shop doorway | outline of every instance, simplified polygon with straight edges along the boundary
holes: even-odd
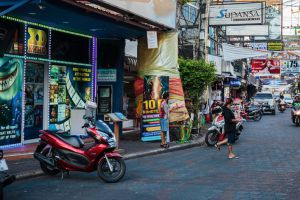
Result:
[[[48,100],[47,100],[48,76],[47,77],[48,71],[47,64],[43,63],[33,62],[30,61],[26,63],[25,78],[25,102],[24,125],[24,142],[26,143],[35,142],[38,138],[39,134],[39,130],[44,129],[47,125],[46,120],[47,116]]]

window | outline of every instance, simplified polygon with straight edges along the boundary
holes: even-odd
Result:
[[[87,63],[89,63],[89,38],[82,37],[64,33],[56,31],[52,31],[52,59],[59,60],[74,62]]]
[[[193,22],[196,20],[197,13],[197,9],[189,5],[184,5],[183,8],[183,13],[184,19],[188,21]]]

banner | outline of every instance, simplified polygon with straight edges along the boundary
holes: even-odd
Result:
[[[281,60],[281,74],[292,73],[300,73],[300,60]]]
[[[178,32],[158,33],[158,48],[154,49],[148,49],[147,44],[147,38],[145,37],[139,39],[138,44],[138,60],[137,64],[138,72],[138,76],[135,81],[134,86],[135,93],[136,97],[136,115],[138,118],[142,117],[143,98],[144,92],[144,76],[165,76],[169,77],[169,94],[170,98],[169,103],[171,109],[170,116],[170,122],[180,122],[185,120],[189,118],[188,112],[185,105],[184,93],[178,69]]]
[[[280,74],[280,60],[276,60],[258,59],[252,59],[251,63],[252,67],[252,73],[255,75],[265,75],[276,74]]]
[[[169,93],[169,77],[165,76],[157,77],[159,76],[145,76],[144,79],[144,85],[143,102],[142,125],[142,131],[141,140],[144,141],[150,141],[159,140],[161,139],[160,132],[161,134],[160,117],[159,115],[160,111],[160,107],[162,99],[164,93]]]
[[[23,81],[23,60],[15,58],[2,57],[0,60],[0,146],[21,143],[22,106]]]
[[[230,4],[214,5],[210,6],[209,19],[209,24],[210,26],[215,25],[220,25],[224,26],[229,25],[244,25],[263,24],[265,21],[264,7],[264,3],[260,2],[256,2],[258,3],[240,3]]]

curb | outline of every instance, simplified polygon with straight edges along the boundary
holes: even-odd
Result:
[[[168,149],[156,149],[148,151],[141,152],[137,153],[125,154],[123,157],[124,160],[128,160],[147,156],[154,155],[171,152],[188,149],[191,148],[199,146],[203,146],[205,143],[203,135],[202,137],[201,137],[195,141],[191,141],[191,142],[178,145],[169,147]],[[27,179],[40,176],[44,176],[45,175],[41,169],[37,170],[21,173],[23,174],[17,174],[16,176],[16,180],[20,180]]]

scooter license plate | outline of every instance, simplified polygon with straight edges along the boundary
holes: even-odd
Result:
[[[5,160],[6,159],[1,159],[0,162],[0,171],[7,171],[8,170],[8,166]]]

